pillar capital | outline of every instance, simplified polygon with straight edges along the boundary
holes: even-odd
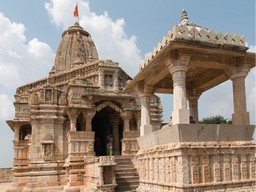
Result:
[[[171,74],[172,74],[178,71],[182,71],[186,72],[187,71],[189,66],[190,56],[186,55],[181,55],[177,58],[179,59],[170,59],[170,62],[168,63],[167,64],[168,69]]]
[[[78,113],[77,109],[73,108],[71,108],[67,110],[67,113],[70,119],[72,119],[77,118],[78,114]]]
[[[88,118],[93,118],[93,117],[95,114],[96,113],[94,109],[87,109],[84,113],[83,111],[83,115],[85,119]]]
[[[188,100],[189,100],[197,99],[197,101],[200,97],[202,93],[197,91],[196,92],[195,94],[193,90],[193,93],[189,92],[187,92],[187,96]]]
[[[136,92],[138,93],[139,97],[151,96],[153,93],[153,86],[145,84],[143,83],[145,82],[141,82],[137,84],[135,88]]]
[[[75,131],[76,129],[76,121],[78,116],[78,112],[77,109],[72,108],[68,110],[67,113],[69,117],[70,121],[70,129],[71,131]]]
[[[225,71],[228,77],[232,80],[236,78],[241,77],[245,78],[247,75],[250,69],[250,65],[245,64],[241,66],[231,66],[225,69]]]
[[[131,119],[132,114],[131,111],[123,111],[121,115],[123,119]]]

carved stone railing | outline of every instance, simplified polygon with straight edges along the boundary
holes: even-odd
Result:
[[[90,158],[86,158],[84,168],[85,166],[85,171],[84,182],[83,191],[96,192],[113,192],[115,187],[116,187],[116,180],[115,176],[116,164],[114,158],[114,156],[102,156],[100,157]]]
[[[29,141],[27,140],[24,140],[20,141],[13,141],[14,145],[14,160],[13,165],[18,167],[22,166],[26,166],[28,165],[29,153],[28,154],[29,150]]]
[[[139,133],[136,131],[126,131],[125,133],[124,131],[122,142],[122,155],[136,155],[137,151],[138,153],[139,148],[138,141],[137,143],[137,138]]]
[[[249,192],[255,188],[255,154],[256,144],[252,141],[242,141],[238,142],[232,141],[234,142],[192,142],[160,145],[158,146],[138,151],[138,170],[140,177],[140,184],[138,190],[139,192],[154,191],[174,191],[178,190],[195,191],[207,191],[228,190],[236,191],[240,190]]]
[[[68,183],[69,186],[79,186],[83,184],[84,170],[84,157],[87,157],[94,156],[94,146],[93,148],[94,142],[94,132],[84,131],[70,131],[67,136],[68,140],[68,156],[65,160],[65,166],[67,171]]]
[[[84,131],[70,131],[67,136],[68,138],[68,153],[69,159],[75,160],[75,159],[79,160],[83,160],[84,156],[94,156],[94,132]]]

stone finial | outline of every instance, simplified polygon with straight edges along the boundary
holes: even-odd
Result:
[[[181,15],[181,24],[183,25],[187,24],[189,19],[188,18],[187,13],[185,9],[183,9]]]

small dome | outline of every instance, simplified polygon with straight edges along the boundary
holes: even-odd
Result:
[[[64,31],[62,35],[62,39],[59,45],[56,55],[54,67],[53,67],[55,71],[53,72],[57,73],[68,70],[78,65],[85,64],[89,61],[97,60],[98,59],[98,55],[97,50],[93,41],[89,33],[86,31],[76,22],[75,24]]]

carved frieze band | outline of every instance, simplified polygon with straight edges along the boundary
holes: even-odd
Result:
[[[195,185],[211,183],[216,184],[221,184],[225,183],[230,184],[236,181],[241,182],[246,182],[255,181],[255,155],[254,151],[255,147],[247,150],[242,150],[239,146],[233,147],[222,148],[222,150],[218,150],[213,148],[204,151],[202,148],[190,148],[190,150],[161,148],[161,150],[139,151],[138,164],[138,170],[140,177],[141,183],[146,184],[146,183],[154,185],[154,184],[168,186],[176,186],[180,184],[184,184],[193,186]]]

